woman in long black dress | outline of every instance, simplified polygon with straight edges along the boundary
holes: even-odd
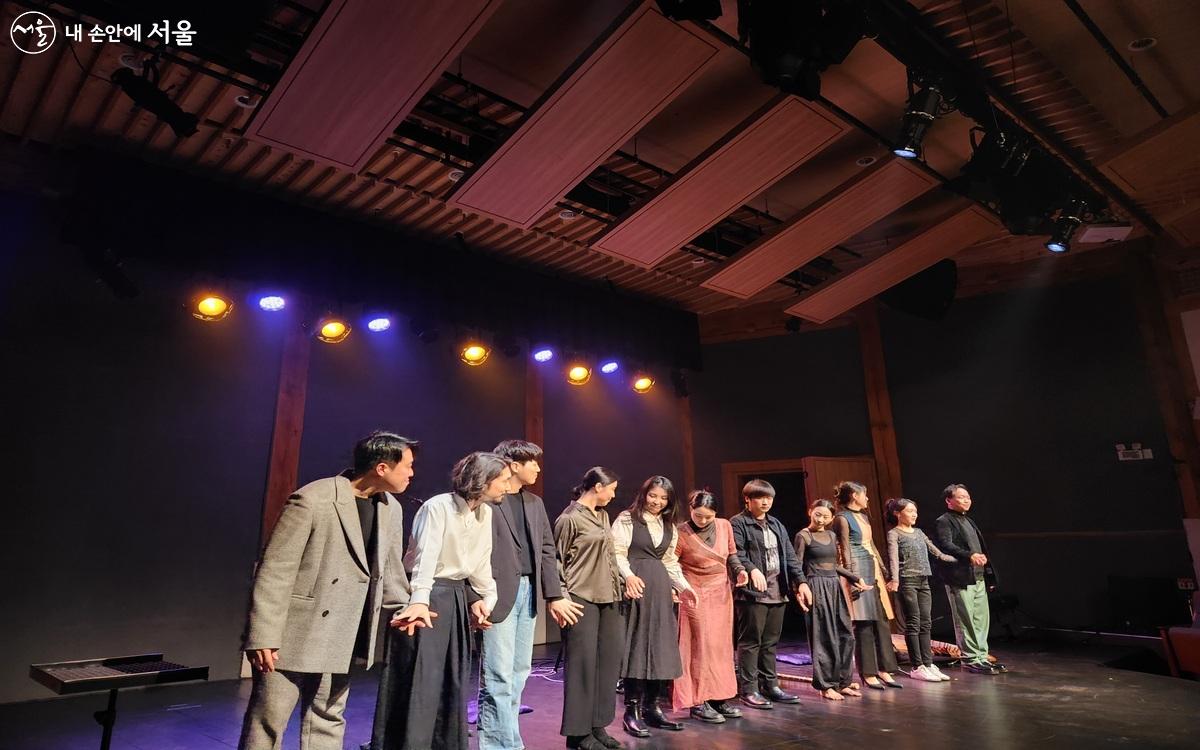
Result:
[[[828,500],[820,499],[809,509],[810,525],[796,534],[794,544],[797,558],[803,566],[812,594],[812,604],[804,611],[813,666],[812,686],[827,700],[844,700],[843,696],[861,697],[857,684],[852,681],[854,636],[847,603],[839,578],[846,578],[857,592],[867,591],[872,587],[838,563],[837,538],[829,529],[834,519],[834,505]]]
[[[642,485],[629,509],[619,514],[612,527],[617,563],[625,582],[626,608],[626,651],[620,674],[624,682],[626,710],[623,727],[634,737],[649,737],[649,727],[682,731],[683,724],[666,718],[659,703],[669,684],[682,675],[682,664],[678,644],[678,627],[674,605],[674,591],[693,605],[697,603],[695,593],[681,571],[676,550],[677,532],[674,522],[677,503],[673,485],[665,476],[652,476]]]

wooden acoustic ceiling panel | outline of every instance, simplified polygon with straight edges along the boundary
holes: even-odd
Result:
[[[1154,126],[1102,162],[1099,168],[1121,189],[1135,196],[1154,190],[1158,185],[1197,158],[1196,144],[1200,137],[1200,103],[1163,121]]]
[[[719,271],[704,282],[702,286],[742,299],[750,298],[776,281],[865,229],[936,185],[936,178],[904,160],[893,158],[879,163],[844,183],[778,228],[734,255]]]
[[[1100,168],[1116,185],[1136,199],[1182,244],[1189,246],[1197,242],[1195,230],[1195,207],[1200,200],[1200,150],[1195,146],[1200,140],[1200,104],[1196,104],[1157,124],[1101,163]]]
[[[971,205],[963,208],[873,261],[848,273],[841,275],[810,293],[785,311],[789,314],[822,324],[831,320],[915,274],[977,242],[1002,233],[1003,229],[995,217],[979,206]]]
[[[641,206],[622,219],[593,245],[595,249],[645,267],[652,267],[819,152],[848,130],[846,124],[823,109],[791,96],[781,96],[772,100],[685,167],[666,185]]]
[[[596,47],[584,54],[548,93],[539,101],[509,138],[485,162],[460,182],[450,200],[465,211],[485,215],[528,229],[560,199],[638,131],[684,89],[704,70],[720,51],[717,43],[698,30],[669,21],[647,2],[618,22]]]
[[[444,69],[448,67],[496,9],[502,0],[456,0],[452,2],[397,2],[393,0],[332,0],[302,47],[245,132],[249,138],[343,169],[359,171],[416,105]]]

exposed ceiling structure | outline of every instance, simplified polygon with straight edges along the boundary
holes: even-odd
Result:
[[[162,47],[151,41],[61,42],[38,56],[0,45],[0,131],[22,142],[95,145],[189,170],[335,214],[436,240],[460,241],[503,258],[590,280],[704,315],[767,309],[822,323],[941,260],[952,257],[964,270],[1045,261],[1044,236],[1011,235],[993,212],[945,187],[972,160],[972,119],[957,111],[938,117],[925,137],[922,161],[902,161],[889,152],[909,98],[910,73],[888,35],[864,39],[821,75],[820,99],[808,100],[764,84],[738,37],[738,2],[725,0],[722,16],[711,23],[670,20],[650,1],[466,0],[449,3],[398,3],[391,0],[264,0],[233,5],[220,38],[198,23],[194,47]],[[1108,204],[1109,218],[1134,223],[1134,237],[1161,232],[1187,248],[1200,242],[1200,51],[1187,32],[1200,28],[1200,4],[1179,0],[1115,4],[1098,0],[871,0],[928,31],[924,42],[964,61],[997,118],[1009,118]],[[5,1],[0,7],[4,27],[29,8],[84,27],[141,17],[145,0],[82,0],[53,3]],[[157,86],[181,109],[198,117],[198,133],[184,138],[110,80],[115,70],[140,70],[156,54]],[[1104,48],[1106,39],[1140,84]],[[1099,246],[1076,243],[1074,255]]]

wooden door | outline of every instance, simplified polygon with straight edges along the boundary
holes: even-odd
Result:
[[[805,474],[805,492],[810,506],[815,500],[823,498],[834,501],[834,487],[842,481],[855,481],[866,486],[869,499],[868,514],[876,547],[885,560],[887,555],[886,532],[883,506],[886,500],[879,495],[875,461],[871,456],[851,456],[847,457],[806,457],[800,460]]]

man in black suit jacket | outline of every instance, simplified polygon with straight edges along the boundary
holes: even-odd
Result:
[[[956,638],[962,654],[962,665],[969,671],[981,674],[995,674],[1008,671],[999,661],[993,664],[988,658],[988,635],[990,620],[988,589],[994,587],[995,578],[982,533],[967,513],[972,505],[972,497],[964,484],[950,484],[943,492],[948,511],[938,518],[936,524],[937,544],[941,550],[955,558],[955,563],[939,563],[939,573],[945,584],[954,619]]]
[[[547,600],[547,610],[561,628],[576,623],[584,608],[565,596],[561,586],[554,538],[542,499],[524,488],[537,482],[542,454],[540,446],[521,440],[505,440],[493,451],[508,460],[512,475],[511,491],[492,512],[493,535],[492,570],[497,588],[498,600],[490,615],[491,627],[483,632],[479,702],[478,733],[480,750],[519,750],[525,747],[519,732],[518,719],[521,695],[531,669],[532,651],[538,596]]]

